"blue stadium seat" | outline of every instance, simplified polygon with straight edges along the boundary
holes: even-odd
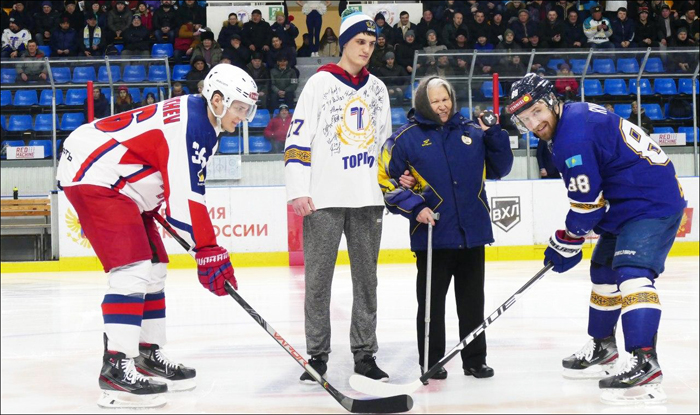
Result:
[[[571,59],[570,61],[571,67],[571,71],[575,74],[582,74],[584,70],[586,62],[586,59]],[[594,72],[594,70],[593,72],[589,66],[589,68],[587,72],[589,74]]]
[[[53,154],[52,151],[52,140],[48,140],[45,139],[41,140],[30,140],[28,145],[31,146],[39,146],[44,147],[44,158],[51,158]]]
[[[672,127],[666,126],[658,127],[654,126],[656,127],[653,127],[653,133],[658,134],[671,134],[675,132]]]
[[[658,57],[650,57],[647,61],[646,65],[644,69],[645,72],[656,73],[661,73],[665,72],[663,64],[660,58]]]
[[[107,66],[100,66],[98,70],[98,74],[97,78],[99,83],[109,83],[109,78],[107,68]],[[121,80],[121,71],[120,66],[116,65],[110,65],[110,70],[112,78],[112,82],[117,82]]]
[[[3,131],[6,130],[6,119],[4,115],[0,115],[0,125]]]
[[[639,64],[636,58],[619,58],[617,62],[617,72],[624,73],[639,73]]]
[[[583,83],[585,95],[588,96],[598,96],[603,95],[603,89],[599,79],[585,79]]]
[[[11,105],[12,101],[12,97],[11,92],[10,90],[3,90],[1,91],[0,92],[0,106],[4,106]]]
[[[396,126],[398,125],[402,125],[408,122],[406,114],[404,110],[405,109],[398,107],[400,108],[391,108],[391,114],[392,124]]]
[[[123,44],[114,44],[115,48],[118,50],[119,54],[120,56],[122,51],[123,50],[124,46]]]
[[[264,128],[269,124],[270,120],[270,115],[269,110],[265,109],[258,109],[255,115],[253,120],[249,123],[249,127],[254,128]]]
[[[564,59],[553,58],[552,60],[551,58],[547,64],[547,68],[557,71],[559,69],[559,65],[562,63],[566,63]]]
[[[175,81],[182,81],[186,79],[186,77],[190,70],[190,65],[180,64],[176,65],[174,65],[173,69],[172,80]]]
[[[50,57],[51,55],[51,47],[49,46],[38,46],[38,49],[42,51],[44,53],[45,57]]]
[[[55,83],[63,84],[61,83],[67,83],[71,81],[71,75],[70,68],[66,67],[52,67],[52,74]]]
[[[240,136],[227,136],[225,135],[221,137],[218,149],[220,153],[225,154],[239,154],[242,148]]]
[[[14,102],[14,106],[28,106],[37,105],[38,103],[37,91],[35,90],[20,89],[15,93]]]
[[[594,72],[604,74],[611,74],[615,73],[615,67],[613,59],[606,58],[604,59],[593,59],[592,67]]]
[[[9,119],[7,127],[7,131],[14,132],[24,132],[32,130],[32,115],[11,115]]]
[[[15,82],[17,75],[16,70],[13,68],[4,68],[0,69],[0,83],[4,84],[9,83],[15,83]]]
[[[679,85],[678,92],[682,94],[686,94],[691,95],[692,93],[692,79],[686,78],[683,78],[679,79]],[[700,94],[700,80],[697,80],[695,86],[696,84],[696,94]]]
[[[65,131],[73,131],[84,123],[85,119],[83,113],[64,113],[61,119],[60,130]]]
[[[629,118],[631,114],[631,104],[615,104],[614,107],[614,113],[625,119]]]
[[[44,89],[41,93],[39,101],[39,106],[45,106],[50,107],[52,104],[53,91],[50,89]],[[60,105],[63,104],[63,92],[57,88],[55,92],[56,94],[56,105]]]
[[[677,120],[683,120],[692,119],[692,112],[689,112],[687,116],[685,117],[675,117],[670,115],[669,108],[669,103],[664,104],[664,114],[666,114],[668,119]]]
[[[151,55],[154,57],[159,57],[163,56],[172,57],[173,55],[173,44],[167,43],[163,44],[154,44],[152,47]]]
[[[483,82],[480,89],[485,98],[493,98],[493,82],[491,81],[487,81]],[[500,97],[504,96],[504,91],[499,81],[499,95]]]
[[[148,76],[148,80],[151,82],[165,82],[168,78],[165,65],[152,65],[149,69]]]
[[[122,76],[123,82],[143,82],[146,78],[146,70],[144,66],[140,65],[127,65],[124,69]]]
[[[686,135],[686,143],[693,143],[694,139],[693,131],[693,127],[691,126],[684,126],[678,128],[678,133],[685,133]],[[699,141],[700,139],[700,128],[697,128],[696,131],[698,138]]]
[[[462,107],[460,110],[460,114],[466,118],[469,119],[471,119],[471,111],[469,107]]]
[[[678,93],[674,79],[668,78],[658,78],[654,80],[654,92],[658,94],[665,95],[677,95]]]
[[[272,146],[270,141],[263,136],[249,136],[249,153],[268,153],[272,150]]]
[[[106,99],[109,101],[111,97],[112,93],[110,88],[102,88],[101,91],[104,96],[105,94]]]
[[[65,105],[74,106],[81,106],[85,105],[85,101],[87,97],[87,90],[83,88],[79,89],[71,89],[66,91],[65,101]]]
[[[72,83],[85,83],[89,81],[96,81],[96,76],[95,69],[92,67],[75,67],[73,70],[73,74]]]
[[[53,127],[51,116],[51,114],[38,114],[35,119],[34,124],[34,131],[43,132],[48,132],[52,131]],[[57,115],[56,118],[56,128],[58,128],[60,124]]]
[[[26,144],[24,140],[3,140],[5,141],[2,141],[3,148],[6,144],[7,146],[18,147],[25,146]]]
[[[649,79],[641,78],[639,86],[640,84],[641,95],[653,95],[651,84]],[[629,84],[629,93],[636,95],[637,91],[637,82],[636,78],[631,78]]]
[[[160,93],[161,91],[164,99],[167,98],[167,94],[165,92],[165,88],[161,87],[159,92],[157,87],[145,87],[142,94],[144,100],[148,93],[153,93],[155,98],[156,102],[159,102],[161,100]]]
[[[413,91],[414,90],[416,89],[419,83],[419,81],[415,81],[413,87],[411,88],[407,88],[404,94],[404,98],[408,100],[411,100]]]
[[[604,84],[604,93],[607,95],[619,96],[624,95],[628,95],[627,85],[623,79],[605,79]]]
[[[137,103],[141,101],[141,93],[139,88],[135,87],[129,87],[128,90],[131,95],[134,102]],[[116,101],[116,96],[115,99]]]
[[[654,104],[642,104],[642,108],[646,109],[645,110],[646,115],[652,120],[661,120],[665,119],[661,108],[659,104],[658,104],[652,103]]]

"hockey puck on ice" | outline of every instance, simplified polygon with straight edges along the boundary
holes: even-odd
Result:
[[[481,119],[484,124],[485,125],[489,127],[495,125],[497,122],[497,118],[495,114],[491,111],[487,110],[486,112],[485,110],[481,116]]]

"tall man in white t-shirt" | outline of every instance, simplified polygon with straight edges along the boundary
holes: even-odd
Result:
[[[370,17],[358,12],[345,12],[340,30],[339,42],[343,55],[339,63],[324,65],[307,82],[299,98],[285,143],[285,169],[287,197],[297,215],[303,216],[306,295],[305,304],[305,329],[310,365],[323,376],[326,372],[328,356],[331,351],[330,303],[332,279],[341,237],[344,233],[347,240],[353,286],[353,302],[350,339],[356,373],[375,379],[388,380],[388,375],[376,366],[374,354],[378,351],[376,332],[377,310],[377,267],[382,225],[383,199],[377,181],[377,160],[382,143],[392,134],[388,91],[385,84],[365,69],[376,44],[376,25]],[[315,384],[314,379],[305,372],[300,381]]]

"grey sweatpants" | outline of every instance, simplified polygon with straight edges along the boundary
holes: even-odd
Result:
[[[350,346],[356,362],[366,355],[374,355],[378,349],[376,334],[377,299],[376,295],[377,283],[377,264],[381,235],[383,206],[371,206],[359,208],[332,208],[320,209],[305,217],[303,221],[305,273],[305,329],[307,345],[307,353],[312,356],[329,354],[331,350],[331,338],[330,305],[332,280],[341,236],[344,232],[347,240],[353,288],[353,300],[350,335]]]

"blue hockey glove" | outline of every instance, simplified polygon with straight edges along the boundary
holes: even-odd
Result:
[[[565,230],[558,230],[550,237],[549,246],[545,251],[544,256],[545,256],[544,263],[546,266],[550,261],[554,265],[552,269],[556,272],[561,273],[565,272],[577,265],[582,260],[582,246],[585,240],[584,238],[571,238]]]

